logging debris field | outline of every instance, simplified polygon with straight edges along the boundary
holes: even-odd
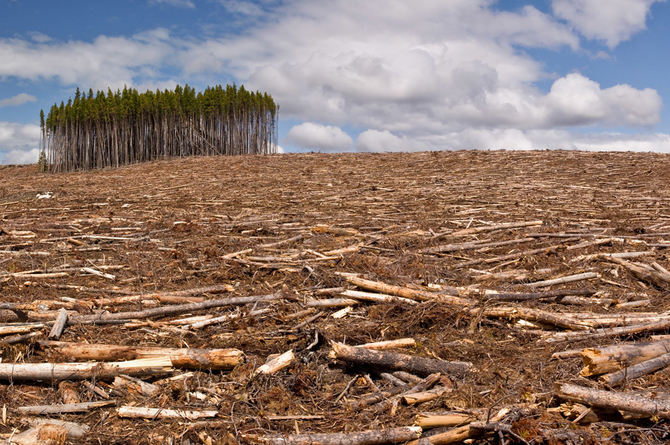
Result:
[[[460,152],[365,154],[310,154],[184,158],[88,172],[42,174],[33,166],[0,166],[0,443],[207,444],[410,444],[481,443],[585,444],[666,443],[670,438],[670,303],[667,298],[670,285],[670,156],[650,153],[516,152]]]

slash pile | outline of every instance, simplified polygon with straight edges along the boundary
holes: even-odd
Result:
[[[670,224],[670,157],[658,154],[553,152],[454,152],[398,154],[313,154],[179,159],[84,173],[40,174],[34,166],[0,167],[0,373],[1,443],[346,444],[545,443],[666,443],[670,435],[670,338],[669,270]]]

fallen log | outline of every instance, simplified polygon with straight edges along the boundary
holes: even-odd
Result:
[[[557,278],[533,283],[529,283],[528,286],[533,287],[546,287],[551,286],[557,284],[562,284],[596,278],[600,276],[596,273],[592,272],[585,273],[578,274]]]
[[[515,222],[507,223],[503,223],[486,226],[471,228],[464,229],[448,233],[435,235],[438,236],[442,236],[446,235],[453,236],[460,236],[473,234],[477,233],[488,232],[507,229],[527,227],[542,225],[545,223],[541,220],[537,220],[533,221]]]
[[[292,349],[270,360],[256,369],[253,374],[255,376],[259,374],[264,374],[268,375],[276,372],[289,366],[294,361],[295,357]]]
[[[636,325],[586,331],[578,332],[559,332],[543,338],[542,340],[549,343],[567,341],[579,341],[588,339],[593,340],[603,338],[642,333],[643,332],[655,332],[670,329],[670,320],[661,320],[663,321],[652,323],[648,323]]]
[[[631,380],[654,372],[670,365],[670,353],[668,353],[632,366],[627,367],[615,372],[601,376],[599,380],[611,386],[616,386],[622,383],[626,380]]]
[[[68,314],[66,309],[60,309],[58,316],[48,336],[49,339],[58,340],[61,336],[67,324]]]
[[[273,294],[268,295],[245,297],[235,297],[226,299],[208,300],[203,302],[155,308],[140,311],[109,313],[105,313],[81,316],[70,316],[68,322],[69,325],[82,324],[92,324],[123,320],[140,319],[179,314],[188,312],[197,311],[220,307],[236,305],[242,305],[264,301],[280,299],[283,297]]]
[[[425,429],[443,427],[450,427],[459,426],[470,423],[477,420],[477,416],[465,413],[445,413],[441,414],[421,413],[417,415],[415,424]]]
[[[487,317],[498,318],[521,319],[529,321],[542,323],[568,329],[575,331],[583,331],[589,328],[588,326],[578,320],[574,320],[567,317],[563,314],[558,314],[536,309],[524,307],[508,307],[503,306],[499,307],[487,308],[482,311],[479,309],[473,309],[469,312],[475,316],[480,314]]]
[[[660,272],[652,267],[645,264],[631,262],[617,258],[611,257],[606,260],[622,266],[630,272],[637,278],[642,281],[652,284],[662,289],[666,289],[670,281],[670,275]]]
[[[383,430],[374,430],[351,433],[290,434],[284,437],[257,437],[255,441],[272,445],[379,445],[403,443],[420,437],[422,430],[420,427],[401,427]],[[246,439],[252,439],[250,436]]]
[[[435,373],[442,373],[450,375],[463,376],[473,365],[467,362],[453,362],[449,361],[402,354],[384,351],[376,351],[363,348],[348,346],[341,343],[333,343],[329,358],[355,364],[371,366],[387,370],[401,370],[425,376]]]
[[[591,348],[583,349],[580,354],[584,365],[584,367],[579,374],[583,376],[590,376],[604,374],[614,372],[626,367],[647,361],[665,354],[670,353],[670,339],[647,343],[617,345],[601,348]]]
[[[112,361],[158,358],[163,357],[168,359],[174,368],[224,370],[231,369],[245,361],[244,353],[236,349],[211,349],[177,348],[143,347],[80,343],[49,341],[38,341],[39,347],[55,349],[66,357],[77,360]]]
[[[453,244],[445,245],[422,249],[418,252],[424,254],[437,254],[461,251],[469,250],[473,250],[496,247],[535,241],[535,238],[523,238],[521,239],[517,239],[493,242],[469,242],[457,244]]]
[[[406,287],[391,285],[385,283],[363,279],[349,274],[339,274],[348,282],[363,289],[383,294],[388,294],[419,301],[425,301],[438,300],[442,302],[463,306],[471,305],[473,302],[469,300],[457,297],[459,290],[453,287],[443,288],[444,293],[439,294],[430,292],[412,289]]]
[[[33,426],[31,428],[18,434],[13,435],[6,441],[0,441],[1,444],[16,445],[38,445],[50,443],[65,443],[67,438],[70,440],[82,438],[89,432],[90,428],[86,425],[52,419],[32,419],[28,422]]]
[[[670,418],[670,400],[654,399],[647,397],[619,392],[599,390],[566,383],[559,383],[557,386],[556,395],[561,398],[591,406],[608,409],[612,409],[639,414],[650,417]]]
[[[540,292],[502,292],[489,290],[485,291],[485,296],[489,299],[503,301],[519,301],[538,300],[555,299],[560,301],[561,298],[569,296],[585,296],[592,295],[597,291],[588,289],[581,289],[571,290],[567,289],[565,290],[559,290]]]
[[[195,420],[204,418],[217,417],[218,411],[214,410],[187,410],[173,409],[155,408],[131,406],[122,406],[117,409],[117,416],[125,418],[141,418],[154,420],[161,419],[178,419]]]
[[[56,405],[50,405],[28,406],[18,407],[17,411],[22,414],[43,415],[73,413],[84,412],[97,408],[111,406],[116,404],[116,401],[112,400],[105,401],[89,402]]]
[[[0,380],[16,381],[20,380],[41,381],[51,382],[72,379],[72,380],[110,378],[122,374],[137,376],[166,374],[173,371],[169,357],[162,357],[119,362],[97,363],[0,363]]]
[[[417,304],[417,300],[397,296],[393,295],[365,292],[351,290],[347,290],[340,293],[340,295],[356,300],[366,301],[370,302],[379,303],[394,303]]]

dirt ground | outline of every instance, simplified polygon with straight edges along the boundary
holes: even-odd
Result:
[[[86,173],[38,174],[36,166],[0,166],[0,303],[0,328],[38,321],[46,324],[23,338],[1,337],[2,363],[53,363],[74,361],[37,342],[46,339],[59,309],[65,306],[72,316],[140,310],[170,305],[154,295],[190,295],[191,301],[269,295],[275,298],[250,304],[112,323],[70,323],[59,340],[69,342],[180,348],[235,348],[244,352],[246,362],[229,371],[176,369],[167,375],[141,377],[159,389],[150,395],[114,385],[112,378],[93,381],[115,404],[78,413],[31,416],[18,411],[18,407],[62,404],[69,387],[82,402],[107,400],[90,389],[91,380],[43,381],[0,381],[0,404],[5,407],[0,432],[6,440],[28,429],[32,418],[52,418],[88,426],[83,438],[58,438],[55,443],[151,444],[238,444],[300,433],[350,433],[414,425],[417,413],[469,412],[483,421],[503,408],[511,409],[501,422],[511,429],[468,437],[476,443],[666,443],[670,437],[667,415],[640,416],[611,410],[592,422],[567,417],[557,410],[567,401],[557,393],[557,381],[616,392],[653,391],[653,398],[669,398],[670,371],[660,370],[611,389],[594,377],[580,377],[581,357],[551,358],[555,352],[643,341],[668,329],[549,342],[555,333],[571,330],[519,315],[495,316],[484,310],[501,306],[536,309],[556,316],[649,313],[663,320],[670,308],[667,282],[646,280],[601,253],[644,252],[630,261],[670,268],[670,155],[644,153],[588,153],[561,151],[503,152],[470,151],[384,154],[304,154],[176,159]],[[443,379],[446,389],[434,400],[415,405],[352,405],[363,397],[394,387],[379,374],[390,370],[328,358],[333,341],[354,345],[402,338],[414,338],[414,346],[396,353],[473,364],[467,374]],[[344,290],[359,290],[341,272],[437,296],[418,303],[357,301],[341,319],[331,316],[344,307],[319,307],[310,301],[341,298]],[[216,417],[197,420],[124,418],[118,415],[119,406],[216,411]],[[565,290],[585,291],[587,295],[570,301],[547,298],[516,302],[492,300],[486,290],[510,293]],[[296,355],[290,365],[269,375],[253,372],[270,357],[290,350]],[[197,329],[175,320],[193,316],[235,314],[234,318]],[[534,282],[592,272],[591,278],[545,287]],[[472,304],[458,305],[438,297],[454,290]],[[527,223],[510,229],[500,224]],[[217,285],[216,292],[196,290]],[[187,373],[183,379],[165,379]]]

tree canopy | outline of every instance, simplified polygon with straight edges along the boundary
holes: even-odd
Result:
[[[42,131],[42,152],[49,171],[58,172],[113,167],[161,158],[206,155],[274,154],[276,148],[278,107],[271,96],[266,93],[248,91],[234,85],[209,87],[202,93],[189,86],[177,86],[174,91],[169,90],[141,93],[134,89],[113,90],[82,93],[78,87],[73,99],[53,105],[45,118],[42,110],[40,116]]]

